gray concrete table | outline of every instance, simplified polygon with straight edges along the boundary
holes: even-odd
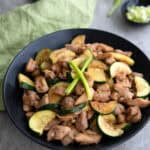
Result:
[[[116,12],[111,18],[107,18],[106,15],[107,11],[111,4],[111,1],[103,0],[98,0],[97,3],[96,7],[93,21],[90,27],[98,29],[112,32],[126,38],[127,39],[131,41],[141,48],[146,55],[150,58],[150,25],[144,26],[133,26],[128,24],[121,15],[120,11]],[[47,148],[41,146],[33,142],[18,131],[8,117],[7,113],[5,112],[1,112],[0,115],[0,150],[47,150]],[[150,121],[140,132],[126,142],[112,149],[113,150],[148,150],[150,149],[149,144],[150,146]],[[15,6],[23,4],[27,2],[31,2],[33,0],[0,0],[0,13],[3,13],[15,7]]]

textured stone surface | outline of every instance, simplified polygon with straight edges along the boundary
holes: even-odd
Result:
[[[109,2],[105,0],[98,0],[98,2],[95,10],[95,14],[91,27],[94,28],[111,32],[119,35],[131,41],[143,50],[143,51],[150,59],[150,47],[149,49],[150,41],[150,25],[142,26],[134,26],[130,24],[127,23],[122,16],[119,10],[110,18],[106,18],[106,14],[111,4],[111,1]],[[49,150],[33,142],[22,134],[20,131],[18,131],[8,117],[8,116],[5,112],[1,112],[0,115],[0,150]],[[111,150],[147,150],[149,149],[150,141],[150,121],[141,131],[132,138],[127,141],[124,143],[115,147],[116,148],[111,148]],[[6,12],[11,9],[12,9],[16,6],[18,6],[27,2],[31,2],[33,0],[0,0],[0,13],[2,13]]]

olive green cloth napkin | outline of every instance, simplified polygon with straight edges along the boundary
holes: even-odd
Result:
[[[69,28],[75,28],[88,27],[88,26],[91,22],[94,11],[95,6],[96,4],[96,0],[38,0],[37,2],[19,7],[5,14],[0,16],[0,110],[3,112],[4,108],[2,100],[2,83],[5,72],[8,66],[16,54],[26,45],[33,40],[45,34],[53,32],[57,30],[59,30]]]

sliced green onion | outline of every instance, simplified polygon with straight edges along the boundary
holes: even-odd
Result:
[[[88,99],[91,100],[92,98],[92,96],[88,82],[85,77],[83,73],[79,68],[74,62],[70,62],[70,64],[72,67],[76,72],[78,76],[82,82],[84,86]]]
[[[78,82],[80,78],[78,75],[74,78],[74,79],[68,86],[65,91],[66,95],[69,95],[73,90]],[[92,56],[88,58],[87,58],[84,63],[81,69],[82,74],[86,69],[92,60],[93,57]]]
[[[109,17],[115,12],[117,8],[121,5],[122,1],[123,0],[114,0],[113,4],[107,15]]]

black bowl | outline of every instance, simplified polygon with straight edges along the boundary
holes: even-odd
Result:
[[[24,72],[24,68],[26,63],[30,57],[34,57],[37,52],[41,49],[44,48],[57,49],[63,47],[67,43],[75,36],[79,34],[85,34],[87,38],[86,39],[87,43],[99,42],[103,42],[107,44],[111,45],[115,48],[118,48],[124,50],[129,50],[133,52],[133,57],[136,63],[133,68],[136,71],[142,72],[147,80],[150,82],[150,78],[149,73],[150,63],[148,58],[142,53],[140,49],[130,42],[114,34],[103,31],[91,29],[72,29],[68,30],[65,30],[46,35],[31,43],[22,50],[14,59],[9,67],[4,79],[3,86],[3,95],[5,107],[11,119],[18,129],[32,140],[49,148],[65,150],[78,150],[76,149],[84,150],[82,149],[94,150],[102,148],[111,147],[115,145],[125,141],[134,135],[145,125],[148,120],[148,117],[150,113],[150,108],[143,109],[143,117],[140,123],[135,125],[127,132],[121,137],[117,138],[106,138],[104,137],[101,143],[96,145],[84,146],[80,146],[76,144],[70,145],[66,147],[62,146],[62,144],[58,142],[46,142],[45,137],[40,137],[33,133],[28,127],[27,120],[24,113],[22,109],[22,102],[21,98],[22,92],[19,88],[17,80],[17,76],[19,72]]]
[[[136,25],[141,26],[150,24],[150,22],[144,23],[140,23],[129,20],[126,15],[127,12],[129,7],[133,5],[140,6],[146,6],[150,5],[150,1],[146,0],[128,0],[124,2],[121,8],[122,14],[126,21],[134,25]]]

